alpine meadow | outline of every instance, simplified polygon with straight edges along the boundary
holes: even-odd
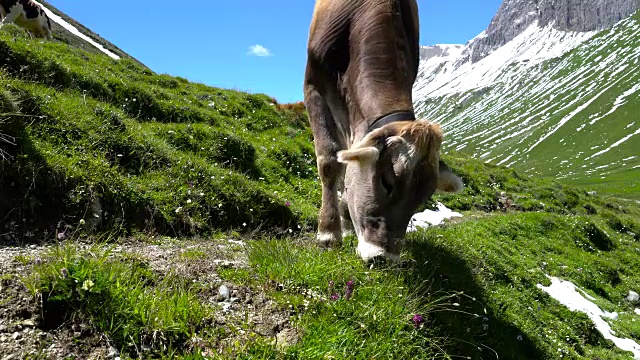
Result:
[[[322,194],[308,114],[304,102],[281,104],[273,96],[219,88],[156,72],[46,2],[40,1],[51,19],[53,40],[33,38],[16,24],[4,24],[0,34],[0,359],[640,359],[640,48],[640,0],[569,1],[505,0],[487,30],[467,43],[421,46],[419,76],[412,89],[416,116],[439,123],[445,135],[440,156],[465,185],[460,194],[437,193],[419,208],[407,233],[399,261],[365,264],[357,253],[358,237],[349,234],[338,249],[323,249],[315,240]]]

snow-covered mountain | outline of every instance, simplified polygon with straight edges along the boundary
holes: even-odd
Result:
[[[605,29],[610,27],[640,9],[640,0],[505,0],[502,4],[486,30],[466,47],[460,63],[470,60],[476,62],[512,40],[529,28],[533,24],[543,27],[549,26],[557,30],[587,32]]]
[[[506,0],[486,30],[465,45],[436,45],[421,48],[420,70],[414,88],[414,100],[418,116],[440,122],[446,134],[445,148],[467,152],[486,161],[511,166],[527,172],[544,174],[591,186],[600,183],[603,189],[613,187],[640,188],[640,68],[640,0],[602,0],[592,1],[562,0]]]

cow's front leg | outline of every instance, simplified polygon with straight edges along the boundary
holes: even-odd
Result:
[[[338,183],[343,171],[343,165],[337,161],[337,157],[333,154],[318,156],[317,164],[322,186],[322,203],[319,215],[319,219],[317,239],[320,244],[327,246],[340,246],[342,242],[342,233],[339,207],[338,188]]]
[[[339,201],[339,208],[341,220],[342,236],[344,237],[355,234],[355,232],[348,208],[348,204],[345,199],[344,186],[341,195],[342,195]]]
[[[342,245],[342,234],[340,216],[338,191],[344,172],[344,165],[337,161],[337,152],[341,149],[334,120],[326,101],[313,84],[308,82],[305,86],[305,103],[314,137],[314,142],[319,176],[322,186],[322,202],[319,214],[317,240],[320,244],[332,247]]]

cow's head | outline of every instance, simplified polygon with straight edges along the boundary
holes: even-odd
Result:
[[[358,252],[365,262],[379,257],[397,259],[400,252],[401,240],[404,236],[409,222],[418,207],[437,190],[445,192],[457,192],[463,188],[462,180],[451,172],[449,168],[438,158],[443,135],[438,124],[424,121],[403,121],[392,123],[371,132],[348,150],[338,152],[338,161],[346,164],[345,187],[342,197],[347,203],[351,219],[358,238]]]

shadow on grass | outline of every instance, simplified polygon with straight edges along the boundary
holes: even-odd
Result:
[[[4,125],[0,131],[15,140],[15,144],[11,143],[0,144],[0,150],[6,154],[6,159],[0,159],[0,245],[16,245],[37,242],[42,238],[43,231],[53,233],[55,225],[64,206],[63,199],[65,192],[64,185],[54,179],[53,171],[25,133],[23,119],[14,116],[5,119]]]
[[[415,237],[405,245],[407,249],[413,256],[416,263],[405,270],[408,288],[428,305],[437,302],[441,303],[428,316],[429,326],[433,327],[436,333],[447,339],[445,349],[448,354],[473,359],[539,359],[548,358],[546,354],[516,326],[503,319],[486,305],[488,301],[485,289],[480,286],[474,276],[474,271],[465,260],[450,250],[435,245],[425,237]]]

